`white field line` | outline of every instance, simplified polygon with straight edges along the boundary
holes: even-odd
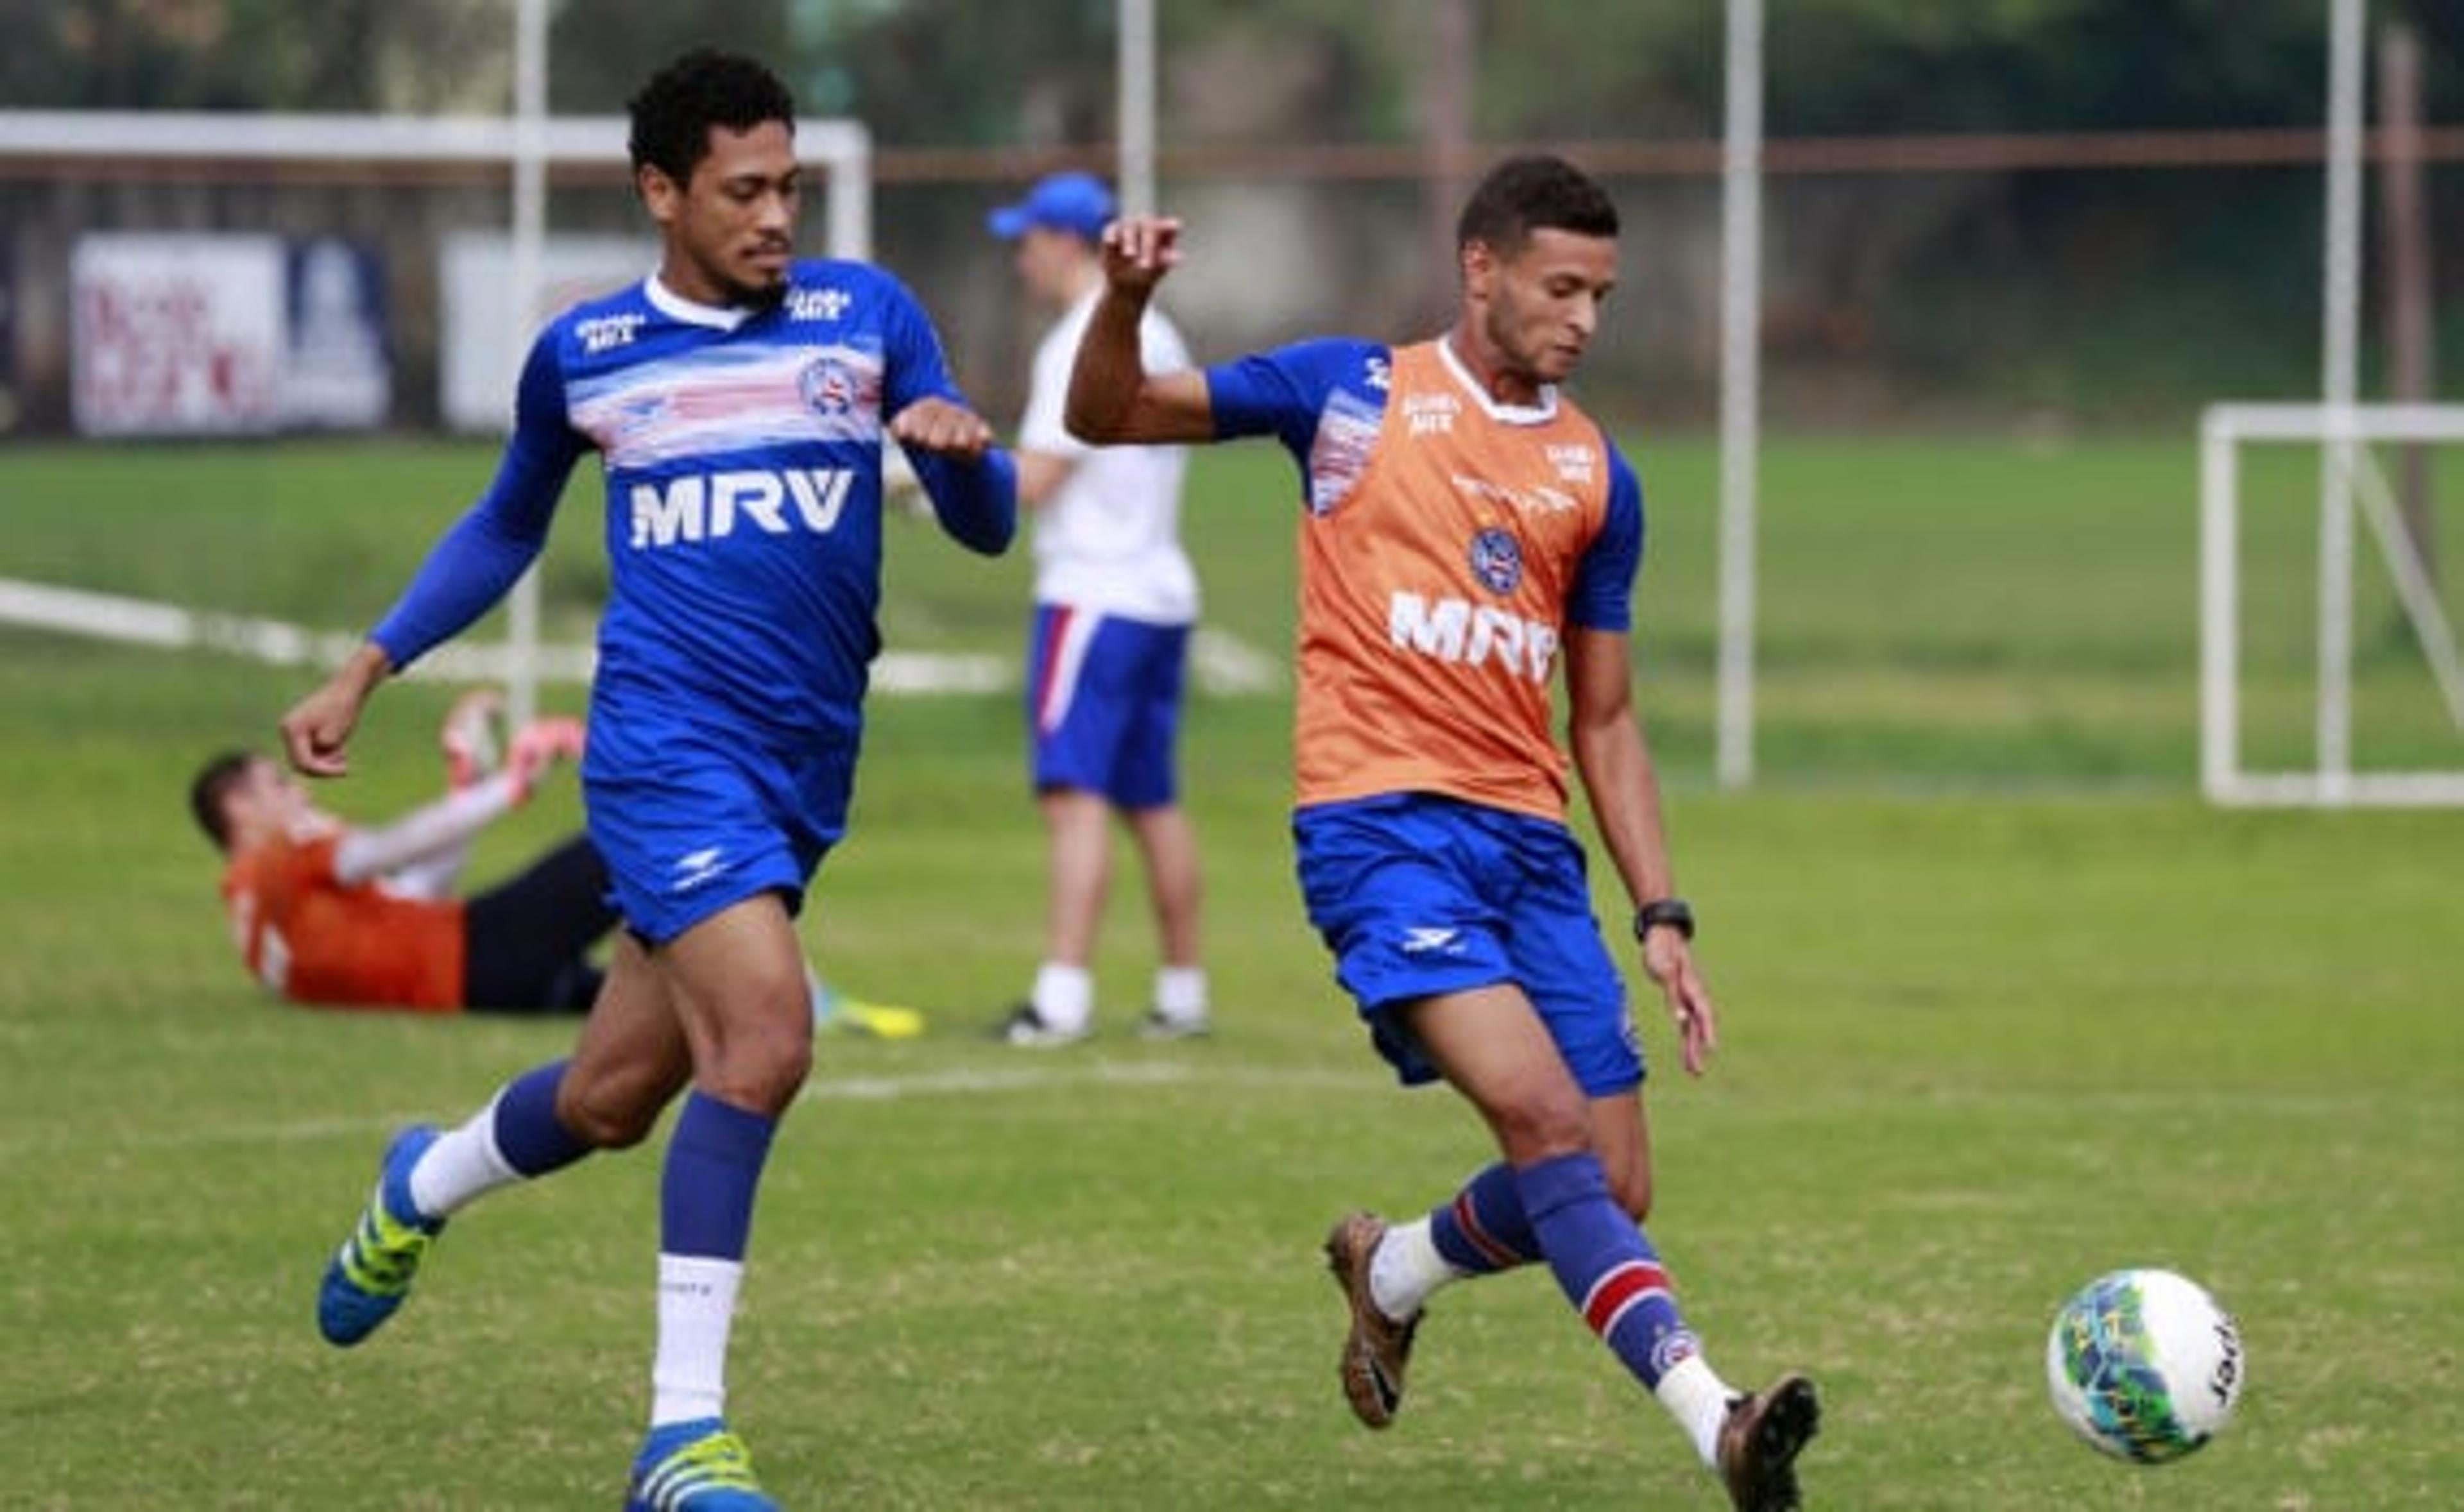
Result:
[[[278,666],[337,667],[351,653],[360,638],[343,632],[319,632],[281,621],[206,610],[21,580],[0,578],[0,624],[165,649],[204,649]],[[526,659],[506,642],[455,642],[435,649],[412,666],[412,677],[457,682],[503,682],[525,665],[544,682],[587,683],[595,667],[595,650],[589,646],[541,645]],[[1001,692],[1017,685],[1017,659],[987,654],[889,650],[879,655],[871,667],[870,687],[890,694]],[[1272,691],[1283,684],[1281,663],[1225,633],[1206,626],[1193,637],[1192,663],[1199,685],[1209,692],[1237,694]]]
[[[800,1102],[885,1102],[1032,1094],[1079,1087],[1177,1087],[1212,1091],[1256,1088],[1327,1095],[1375,1093],[1390,1089],[1393,1082],[1367,1061],[1353,1073],[1251,1066],[1199,1066],[1161,1061],[1149,1063],[1096,1063],[941,1070],[904,1075],[816,1077],[805,1084]],[[189,1149],[221,1144],[298,1145],[384,1133],[436,1111],[416,1113],[395,1111],[353,1116],[197,1125],[164,1130],[126,1130],[86,1125],[0,1141],[0,1168],[27,1158],[78,1152]],[[472,1107],[484,1103],[487,1088],[473,1087]]]
[[[1160,1061],[1046,1063],[995,1068],[972,1067],[900,1074],[814,1077],[799,1098],[805,1103],[929,1101],[946,1098],[981,1098],[1092,1087],[1179,1089],[1208,1094],[1268,1091],[1332,1097],[1392,1097],[1399,1091],[1390,1074],[1364,1056],[1353,1070]],[[2129,1113],[2236,1110],[2290,1119],[2343,1120],[2367,1093],[2335,1091],[2122,1089],[2095,1092],[1981,1088],[1941,1088],[1922,1094],[1832,1088],[1809,1093],[1754,1113],[1757,1122],[1840,1122],[1873,1107],[1992,1108],[2021,1114],[2051,1110],[2067,1115],[2095,1110]],[[30,1160],[234,1144],[265,1146],[298,1145],[382,1135],[422,1117],[454,1116],[454,1109],[427,1108],[304,1119],[253,1121],[138,1130],[88,1123],[0,1138],[0,1173]],[[1019,1051],[1021,1057],[1063,1057],[1074,1051]],[[469,1107],[480,1107],[488,1089],[473,1086]]]

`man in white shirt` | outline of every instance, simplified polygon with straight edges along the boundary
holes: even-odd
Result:
[[[1027,1046],[1067,1045],[1089,1034],[1093,1014],[1090,961],[1111,867],[1110,814],[1118,812],[1139,846],[1160,935],[1161,962],[1141,1033],[1170,1040],[1207,1032],[1208,985],[1199,960],[1200,883],[1196,836],[1177,800],[1175,754],[1189,635],[1199,606],[1196,577],[1177,536],[1184,456],[1182,448],[1090,448],[1067,432],[1061,418],[1074,355],[1104,281],[1097,243],[1115,208],[1106,186],[1087,173],[1061,172],[1039,181],[1022,201],[993,212],[989,229],[1013,246],[1017,270],[1031,297],[1063,313],[1040,344],[1016,448],[1020,501],[1032,508],[1036,603],[1026,681],[1033,778],[1049,842],[1046,951],[1029,994],[996,1030],[1006,1042]],[[1151,371],[1188,367],[1188,351],[1169,321],[1151,308],[1139,333]]]

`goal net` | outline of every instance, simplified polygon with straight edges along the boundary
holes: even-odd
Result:
[[[2436,573],[2407,523],[2387,463],[2394,449],[2464,444],[2464,405],[2216,405],[2203,416],[2201,542],[2201,756],[2203,792],[2219,805],[2337,806],[2464,806],[2464,671]],[[2365,534],[2376,550],[2357,549]]]

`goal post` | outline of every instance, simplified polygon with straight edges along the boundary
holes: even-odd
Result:
[[[2201,787],[2211,802],[2239,806],[2464,806],[2464,666],[2432,577],[2407,528],[2371,447],[2383,443],[2464,444],[2464,405],[2239,404],[2210,406],[2201,425]],[[2308,770],[2255,772],[2244,762],[2242,746],[2243,604],[2241,559],[2245,448],[2266,444],[2317,447],[2326,474],[2321,497],[2338,493],[2357,504],[2385,562],[2395,599],[2421,650],[2458,741],[2456,766],[2452,770],[2356,771],[2350,750],[2353,689],[2352,617],[2357,553],[2321,546],[2318,588],[2320,651],[2315,690],[2316,750]]]

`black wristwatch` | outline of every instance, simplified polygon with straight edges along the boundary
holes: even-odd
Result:
[[[1690,941],[1695,936],[1696,925],[1691,907],[1682,899],[1671,897],[1646,903],[1636,910],[1633,920],[1633,933],[1638,942],[1646,941],[1649,931],[1656,927],[1664,926],[1675,929],[1681,936]]]

